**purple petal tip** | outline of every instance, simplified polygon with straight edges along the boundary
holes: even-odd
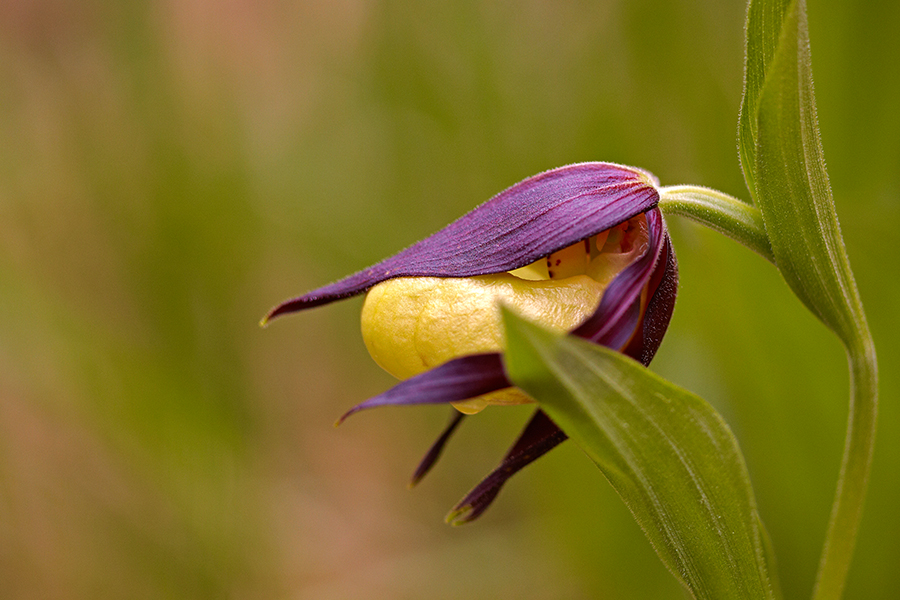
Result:
[[[440,457],[446,444],[466,415],[451,408],[451,417],[449,422],[441,434],[432,445],[418,465],[413,475],[409,484],[410,488],[414,487],[431,469]]]
[[[260,322],[260,325],[265,328],[271,321],[279,316],[290,312],[294,312],[291,307],[294,300],[288,300],[274,307],[264,316]]]
[[[456,506],[445,518],[445,523],[455,527],[467,524],[475,520],[479,515],[475,514],[471,505],[467,505],[463,506]]]
[[[357,405],[347,411],[336,420],[334,424],[335,427],[342,425],[345,420],[350,416],[361,410],[366,407],[361,405]]]

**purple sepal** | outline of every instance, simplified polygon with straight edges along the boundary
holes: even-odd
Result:
[[[458,426],[466,415],[452,408],[452,412],[450,421],[442,433],[429,449],[417,467],[411,479],[409,486],[411,488],[415,486],[432,468],[442,453],[447,442]]]
[[[280,315],[320,305],[361,293],[387,279],[405,276],[463,277],[509,271],[526,265],[616,225],[655,206],[659,198],[657,190],[650,182],[652,176],[643,171],[615,164],[594,162],[571,165],[544,172],[517,183],[438,232],[391,257],[351,276],[280,304],[271,310],[263,322]]]
[[[472,398],[507,387],[511,385],[504,371],[500,353],[489,353],[464,356],[447,362],[435,368],[403,381],[388,390],[353,407],[338,420],[338,425],[352,414],[364,409],[392,405],[412,405],[448,403]]]
[[[451,511],[447,518],[447,522],[457,525],[468,523],[478,518],[492,503],[507,480],[520,470],[567,439],[566,435],[557,427],[543,411],[538,410],[529,422],[516,442],[509,450],[498,467],[493,471],[465,496]]]

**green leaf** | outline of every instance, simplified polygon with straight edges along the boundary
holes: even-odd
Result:
[[[756,157],[757,199],[768,233],[778,268],[793,290],[809,309],[838,334],[849,346],[865,327],[862,306],[853,278],[835,211],[818,128],[810,60],[805,2],[794,0],[784,20],[781,38],[758,102],[758,133]]]
[[[747,185],[753,200],[757,197],[756,169],[757,125],[758,100],[776,51],[784,17],[790,0],[750,0],[746,25],[744,77],[744,89],[740,111],[738,133],[739,154]]]
[[[777,598],[767,573],[767,554],[745,463],[732,433],[717,412],[702,399],[663,380],[626,356],[573,336],[559,336],[504,311],[507,343],[506,366],[510,380],[537,400],[543,410],[590,456],[626,503],[667,568],[697,598],[720,600],[724,598]]]

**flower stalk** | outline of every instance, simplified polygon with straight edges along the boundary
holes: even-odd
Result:
[[[721,233],[744,245],[774,264],[775,260],[760,211],[755,207],[719,191],[701,186],[682,185],[659,187],[660,197],[659,208],[666,214],[672,214],[686,217]]]

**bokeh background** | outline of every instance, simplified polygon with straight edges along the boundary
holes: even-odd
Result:
[[[646,167],[667,184],[694,182],[746,198],[735,142],[742,78],[743,2],[658,0],[416,2],[409,0],[4,0],[0,5],[0,591],[2,598],[580,599],[684,597],[609,486],[573,443],[565,444],[514,478],[482,521],[458,529],[442,523],[446,510],[495,465],[531,412],[526,408],[491,409],[466,422],[434,472],[412,493],[405,488],[413,467],[448,418],[443,407],[373,410],[332,428],[342,411],[393,383],[369,360],[358,333],[359,298],[278,321],[263,331],[256,323],[271,305],[367,265],[423,237],[509,185],[539,171],[579,160],[606,160]],[[838,469],[847,410],[848,380],[840,343],[802,309],[770,264],[718,235],[672,217],[682,283],[674,320],[653,369],[714,403],[732,426],[747,457],[762,515],[773,537],[786,598],[803,598],[811,589]],[[893,599],[900,595],[900,417],[898,411],[900,248],[900,3],[809,0],[810,26],[822,136],[846,242],[879,351],[883,410],[871,490],[846,598]]]

